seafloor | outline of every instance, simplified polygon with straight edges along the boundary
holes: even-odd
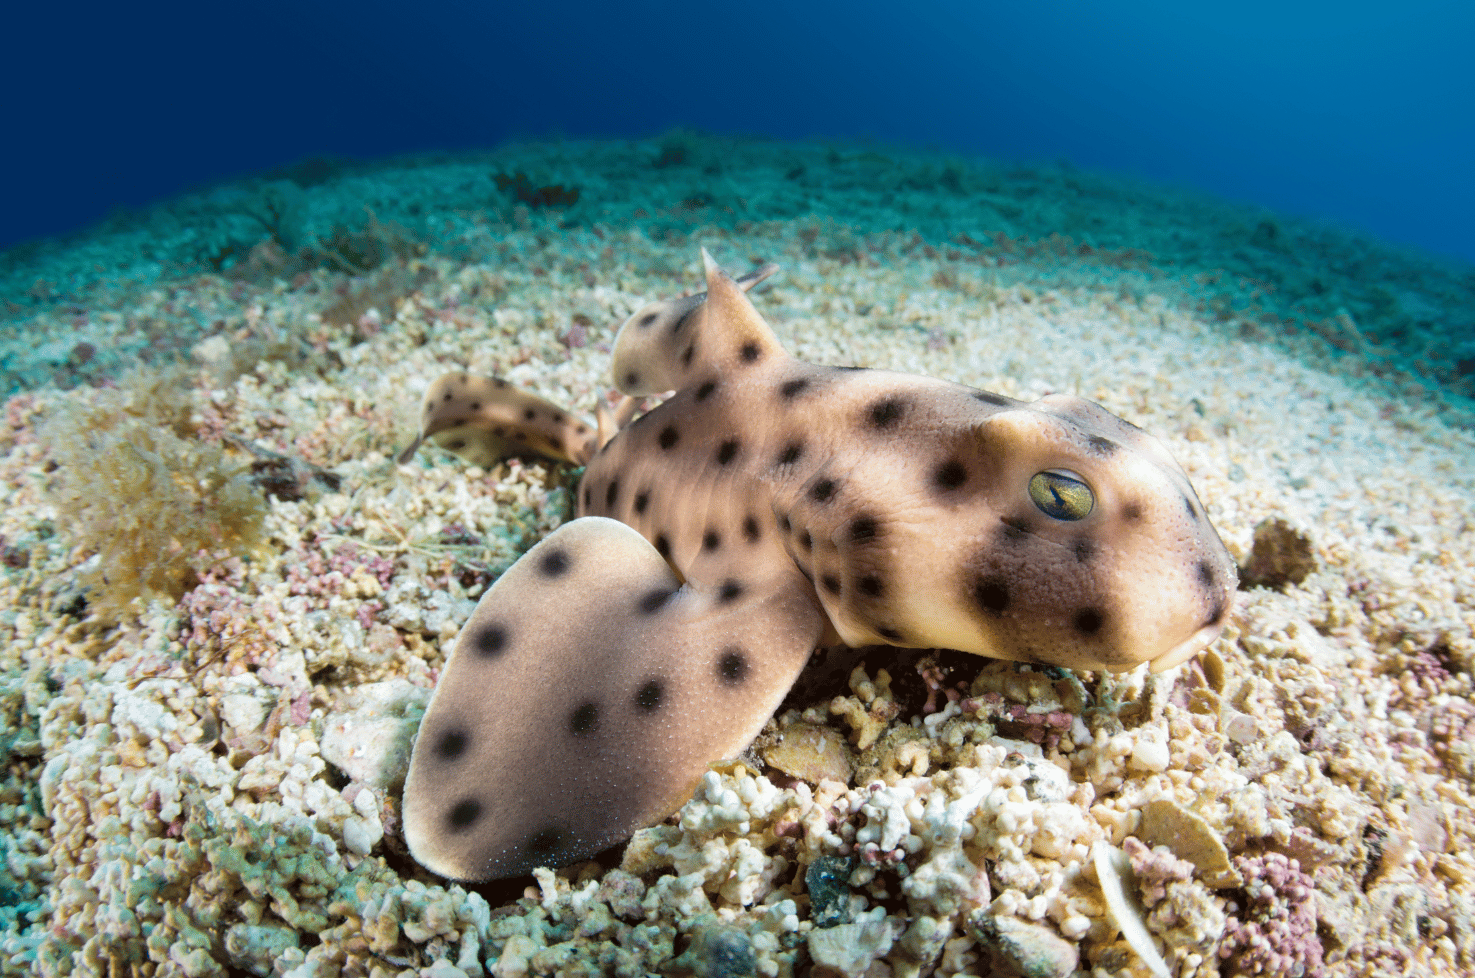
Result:
[[[1306,222],[1061,167],[1010,166],[859,147],[780,144],[677,135],[658,142],[568,143],[370,165],[320,161],[115,218],[93,232],[0,254],[0,380],[5,386],[0,534],[0,751],[0,971],[44,975],[791,975],[1467,975],[1475,971],[1475,574],[1474,270]],[[1158,676],[1060,673],[951,653],[880,649],[822,654],[748,757],[718,766],[681,812],[596,862],[469,890],[429,876],[406,855],[398,830],[399,785],[420,709],[475,598],[517,554],[566,517],[572,470],[529,463],[477,471],[433,450],[398,468],[426,382],[453,366],[502,376],[589,414],[602,392],[613,330],[643,302],[700,288],[699,244],[735,270],[770,259],[783,267],[754,301],[797,356],[926,373],[1023,398],[1077,392],[1159,435],[1185,467],[1246,578],[1228,631],[1197,661]]]

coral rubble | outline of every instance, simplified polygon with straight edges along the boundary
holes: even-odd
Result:
[[[989,973],[1130,976],[1470,974],[1475,968],[1475,582],[1475,437],[1461,406],[1386,359],[1260,342],[1266,324],[1232,305],[1209,305],[1158,256],[1102,257],[1125,242],[1070,247],[1024,242],[981,173],[958,169],[950,183],[987,195],[971,232],[930,238],[864,224],[876,172],[912,205],[964,207],[935,166],[771,148],[752,200],[694,204],[710,149],[695,136],[667,154],[653,143],[632,156],[632,173],[660,182],[634,224],[604,220],[605,175],[569,148],[559,165],[579,201],[495,202],[414,233],[433,245],[365,283],[357,271],[315,264],[265,282],[210,272],[88,286],[88,315],[37,300],[25,311],[42,342],[0,426],[0,974],[458,978],[652,974],[914,978]],[[1022,397],[1074,390],[1160,434],[1184,463],[1236,559],[1281,552],[1264,586],[1242,592],[1227,632],[1200,658],[1157,676],[1079,673],[916,650],[823,657],[748,754],[713,767],[683,809],[600,859],[474,890],[426,875],[403,852],[398,798],[409,738],[459,629],[489,581],[568,515],[569,471],[513,461],[483,471],[429,456],[413,467],[391,461],[414,429],[415,391],[451,360],[593,412],[614,326],[683,273],[692,240],[785,266],[769,286],[776,327],[802,357],[931,373]],[[172,323],[187,368],[143,365],[138,382],[118,382],[120,363]],[[106,489],[130,451],[153,453],[133,491]],[[799,208],[781,220],[717,220],[767,199]],[[392,173],[344,176],[361,195],[393,197]],[[335,298],[383,283],[371,306],[325,317]],[[856,216],[850,224],[804,214],[802,194]],[[71,391],[31,381],[68,357]],[[494,199],[484,161],[455,171]],[[501,172],[547,172],[514,152]],[[1256,526],[1299,527],[1260,547]]]

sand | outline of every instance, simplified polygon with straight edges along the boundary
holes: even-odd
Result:
[[[0,686],[7,767],[0,779],[0,966],[5,973],[190,975],[861,974],[977,974],[993,958],[1043,974],[1468,974],[1475,965],[1474,442],[1466,348],[1475,272],[1326,227],[1065,167],[1009,166],[880,149],[733,141],[681,135],[660,142],[528,145],[477,156],[299,169],[198,193],[79,236],[0,255],[6,407],[0,528]],[[565,518],[575,472],[531,462],[475,470],[433,450],[399,468],[425,383],[454,367],[495,374],[588,414],[604,390],[612,332],[641,303],[700,289],[699,245],[734,269],[773,260],[783,269],[754,299],[795,356],[924,373],[1027,399],[1058,390],[1084,395],[1159,436],[1186,468],[1229,549],[1243,564],[1267,520],[1310,565],[1239,593],[1231,627],[1200,660],[1160,676],[1056,675],[952,653],[880,652],[825,658],[745,760],[718,767],[682,812],[597,862],[470,889],[430,877],[405,854],[395,823],[405,754],[425,698],[477,596],[515,556]],[[795,771],[780,746],[801,737],[822,745],[826,766]],[[1139,909],[1108,903],[1117,883]]]

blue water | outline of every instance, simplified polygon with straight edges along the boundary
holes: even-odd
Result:
[[[1475,5],[1461,0],[1413,0],[1390,4],[1250,0],[1186,3],[1163,0],[923,3],[903,14],[895,2],[802,3],[782,12],[741,5],[570,0],[539,14],[530,3],[430,0],[423,2],[184,4],[115,5],[93,1],[75,5],[12,4],[0,25],[0,76],[6,131],[0,161],[0,246],[84,227],[119,207],[136,206],[215,180],[325,155],[362,156],[489,146],[519,136],[647,136],[677,127],[778,137],[869,138],[1028,161],[1057,160],[1181,184],[1293,214],[1317,217],[1440,253],[1475,261],[1475,57]]]

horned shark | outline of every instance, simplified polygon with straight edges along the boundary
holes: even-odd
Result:
[[[432,382],[423,400],[420,435],[399,458],[407,463],[425,440],[483,466],[512,453],[532,452],[585,465],[574,518],[532,548],[488,589],[460,634],[424,717],[404,790],[403,830],[415,859],[442,876],[471,881],[516,875],[590,856],[669,814],[686,801],[710,762],[742,752],[775,710],[816,648],[826,644],[943,648],[1080,670],[1164,669],[1190,658],[1221,633],[1236,590],[1236,568],[1181,467],[1156,438],[1089,401],[1057,393],[1028,403],[962,385],[888,371],[813,365],[788,355],[746,294],[773,265],[734,281],[704,252],[706,293],[646,305],[624,323],[613,347],[612,378],[626,400],[594,422],[499,380],[452,372]],[[637,400],[669,391],[673,394],[632,420]]]

